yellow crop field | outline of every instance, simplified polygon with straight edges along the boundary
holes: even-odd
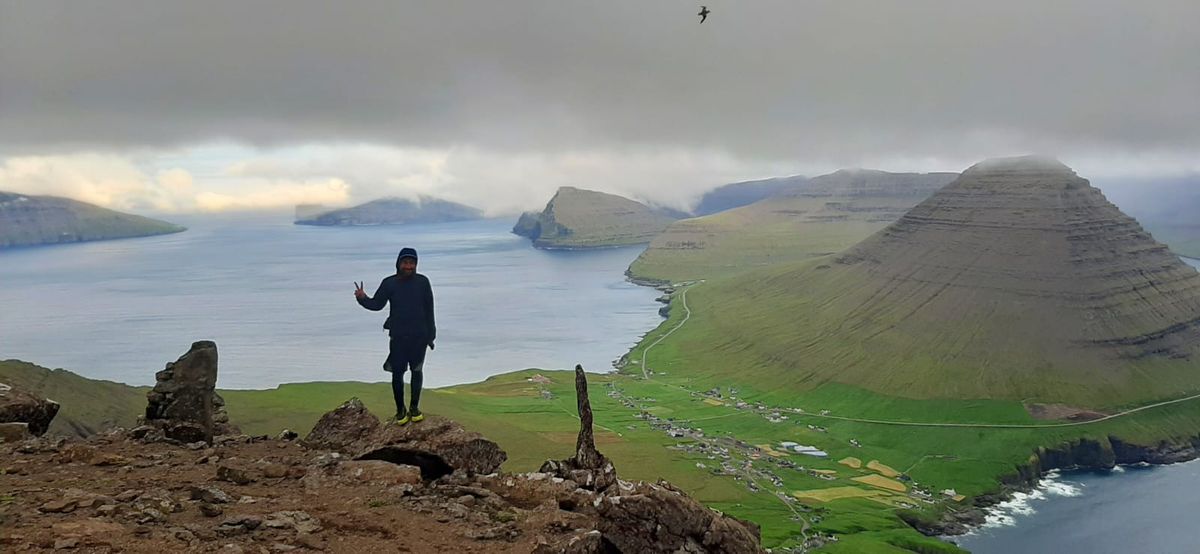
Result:
[[[843,487],[835,487],[823,489],[816,489],[795,491],[791,494],[798,499],[803,500],[812,500],[820,502],[826,502],[843,498],[873,497],[885,494],[880,491],[867,489],[851,486],[845,486]]]
[[[907,487],[898,481],[878,475],[868,475],[859,477],[852,478],[853,481],[859,482],[873,486],[897,492],[903,492],[907,491]]]
[[[860,469],[862,466],[862,461],[855,457],[848,457],[839,461],[838,463],[849,467],[853,469]]]
[[[883,464],[876,460],[873,460],[868,463],[866,467],[877,472],[886,477],[893,478],[899,476],[900,472],[888,466]]]

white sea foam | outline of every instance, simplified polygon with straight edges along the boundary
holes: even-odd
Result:
[[[1116,473],[1124,473],[1125,471],[1124,467],[1120,466],[1114,466],[1111,470],[1111,472]]]
[[[1052,471],[1046,474],[1039,483],[1038,487],[1028,492],[1015,492],[1010,499],[987,509],[985,515],[985,521],[981,526],[980,530],[1015,526],[1019,518],[1031,516],[1037,513],[1036,506],[1051,496],[1066,497],[1075,497],[1083,494],[1082,484],[1074,482],[1062,481],[1060,473]]]

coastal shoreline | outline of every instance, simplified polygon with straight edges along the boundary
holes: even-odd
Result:
[[[974,506],[961,511],[947,511],[938,522],[927,522],[905,519],[907,523],[923,534],[946,539],[980,530],[990,509],[1013,498],[1014,492],[1028,493],[1040,487],[1049,473],[1063,471],[1110,471],[1117,467],[1149,465],[1154,466],[1166,466],[1200,459],[1200,433],[1174,444],[1164,440],[1153,446],[1138,445],[1122,441],[1119,437],[1107,436],[1104,442],[1087,438],[1062,444],[1053,448],[1042,448],[1032,454],[1029,462],[1018,466],[1016,473],[1002,476],[1000,491],[976,496],[973,500]]]

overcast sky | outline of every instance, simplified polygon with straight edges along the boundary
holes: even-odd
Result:
[[[486,208],[496,214],[541,207],[557,186],[570,185],[616,192],[680,208],[708,188],[739,180],[860,166],[891,170],[959,170],[985,157],[1030,153],[1055,155],[1087,177],[1200,172],[1200,2],[1080,0],[876,0],[706,1],[713,13],[699,25],[699,3],[669,0],[341,2],[73,2],[0,0],[0,190],[72,196],[122,209],[161,212],[292,206],[295,202],[353,203],[385,195],[429,194]]]

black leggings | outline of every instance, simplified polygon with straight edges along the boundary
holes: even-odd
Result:
[[[408,411],[417,410],[419,406],[420,394],[423,381],[423,364],[427,350],[425,341],[413,339],[408,337],[391,337],[390,341],[389,356],[386,363],[390,366],[392,374],[392,387],[394,400],[398,414],[407,413],[405,409],[403,376],[406,371],[412,371],[411,384],[411,400]]]

